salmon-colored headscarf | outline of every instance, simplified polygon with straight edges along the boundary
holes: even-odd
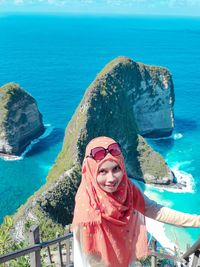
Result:
[[[96,161],[90,157],[85,157],[89,155],[92,148],[101,146],[107,149],[110,144],[116,142],[112,139],[107,137],[97,137],[90,142],[87,146],[84,160],[82,166],[82,180],[76,196],[76,202],[72,227],[74,230],[77,226],[81,226],[82,231],[83,253],[100,256],[104,262],[109,267],[128,267],[129,264],[137,258],[140,258],[148,254],[147,237],[144,214],[144,199],[138,188],[133,185],[127,176],[125,168],[123,155],[113,156],[109,153],[100,161]],[[123,177],[117,189],[114,193],[108,193],[101,189],[96,180],[99,167],[107,160],[115,161],[121,168],[123,172]]]

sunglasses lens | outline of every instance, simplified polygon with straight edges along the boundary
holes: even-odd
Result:
[[[121,152],[120,147],[118,143],[114,143],[114,144],[109,145],[108,149],[111,155],[113,156],[117,156],[121,154]]]
[[[105,157],[108,152],[113,156],[117,156],[121,154],[120,145],[117,143],[112,143],[114,144],[110,144],[106,150],[104,147],[97,147],[92,149],[91,151],[91,155],[93,159],[97,160],[101,160]]]
[[[96,160],[101,160],[105,157],[106,153],[106,150],[105,149],[101,147],[98,147],[91,150],[92,157]]]

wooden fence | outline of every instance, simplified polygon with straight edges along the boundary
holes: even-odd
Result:
[[[39,227],[37,226],[33,226],[30,228],[29,235],[29,241],[30,247],[9,253],[4,255],[0,255],[0,264],[3,263],[16,259],[22,256],[29,255],[30,253],[30,266],[33,267],[40,267],[42,266],[41,261],[41,251],[43,248],[47,248],[47,254],[46,261],[48,261],[48,264],[52,266],[54,264],[53,266],[72,267],[73,267],[73,234],[71,233],[67,233],[63,236],[57,238],[46,242],[40,242],[39,231]],[[53,245],[57,245],[57,252],[54,261],[52,258],[52,251],[50,247],[55,246]],[[63,248],[65,245],[65,258],[64,260],[64,255]]]
[[[43,248],[47,248],[47,252],[45,258],[50,266],[73,267],[73,233],[67,233],[63,236],[57,238],[46,242],[40,242],[39,231],[39,227],[35,226],[31,226],[29,233],[29,239],[30,247],[9,253],[4,255],[0,255],[0,264],[13,260],[26,255],[30,255],[30,267],[41,267],[41,251]],[[157,245],[157,241],[153,239],[150,246],[149,251],[149,255],[151,258],[151,267],[158,267],[158,259],[166,259],[173,260],[174,266],[178,266],[176,265],[178,262],[180,267],[189,266],[189,262],[191,267],[200,267],[200,237],[192,247],[188,248],[184,254],[180,256],[174,251],[176,253],[171,254],[163,250],[165,252],[158,252]],[[56,257],[57,261],[52,259],[52,250],[49,248],[56,245],[57,247]],[[65,254],[64,251],[64,246],[65,248]]]
[[[156,240],[152,240],[151,244],[151,248],[149,254],[151,257],[151,267],[157,267],[157,260],[160,259],[168,259],[173,261],[174,262],[174,266],[178,266],[177,264],[179,263],[179,266],[183,267],[189,266],[192,267],[200,267],[200,237],[194,244],[192,247],[188,248],[186,252],[182,255],[178,255],[178,254],[175,248],[173,254],[158,252],[157,249],[157,242]]]

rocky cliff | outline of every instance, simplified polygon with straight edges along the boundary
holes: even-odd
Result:
[[[165,137],[171,135],[174,125],[173,107],[174,105],[174,91],[172,78],[168,70],[164,68],[160,68],[155,66],[150,66],[136,63],[131,75],[133,87],[126,92],[132,100],[133,98],[133,111],[138,128],[139,132],[142,136],[149,137]]]
[[[160,184],[173,184],[173,176],[170,170],[161,156],[149,147],[141,134],[157,137],[169,135],[173,128],[173,112],[174,96],[172,79],[168,70],[164,68],[146,65],[124,57],[118,57],[109,63],[99,74],[86,91],[82,100],[66,129],[65,136],[62,149],[58,156],[54,165],[50,171],[48,176],[46,185],[37,192],[28,201],[16,214],[16,229],[23,229],[23,224],[28,220],[36,220],[39,224],[38,215],[43,218],[49,218],[54,222],[64,225],[70,223],[73,215],[74,197],[81,178],[80,170],[85,148],[87,144],[92,138],[103,135],[112,137],[121,144],[129,177],[144,180],[149,183]],[[156,117],[159,123],[156,123]]]
[[[103,135],[112,137],[121,144],[129,176],[140,179],[146,177],[149,182],[155,183],[159,179],[160,183],[162,178],[170,183],[172,179],[171,173],[165,164],[163,159],[149,147],[140,135],[159,137],[170,135],[173,129],[173,113],[174,95],[172,79],[168,70],[164,68],[146,65],[124,57],[118,57],[112,61],[102,70],[94,81],[87,90],[80,104],[68,125],[66,131],[63,147],[57,159],[55,164],[49,174],[48,179],[54,179],[74,165],[80,165],[82,161],[86,144],[94,137]],[[145,157],[142,156],[145,152]]]
[[[38,110],[36,102],[32,96],[22,89],[16,83],[10,83],[0,87],[0,153],[14,155],[19,155],[26,147],[34,139],[41,135],[45,131],[44,126],[42,122],[42,116]]]

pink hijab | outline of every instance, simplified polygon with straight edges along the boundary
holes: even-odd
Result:
[[[104,262],[109,267],[125,267],[138,258],[144,257],[148,254],[147,235],[145,223],[144,210],[145,206],[143,197],[140,191],[131,182],[127,176],[125,168],[123,155],[115,156],[115,157],[108,153],[105,158],[100,161],[96,161],[91,158],[85,156],[89,155],[92,148],[99,146],[107,148],[110,144],[116,142],[112,139],[107,137],[97,137],[90,142],[87,146],[84,160],[82,166],[82,180],[76,195],[76,201],[72,226],[74,228],[81,226],[82,231],[83,253],[100,256]],[[96,180],[99,167],[107,160],[115,161],[119,165],[123,172],[123,177],[117,189],[114,193],[107,193],[101,189]]]

